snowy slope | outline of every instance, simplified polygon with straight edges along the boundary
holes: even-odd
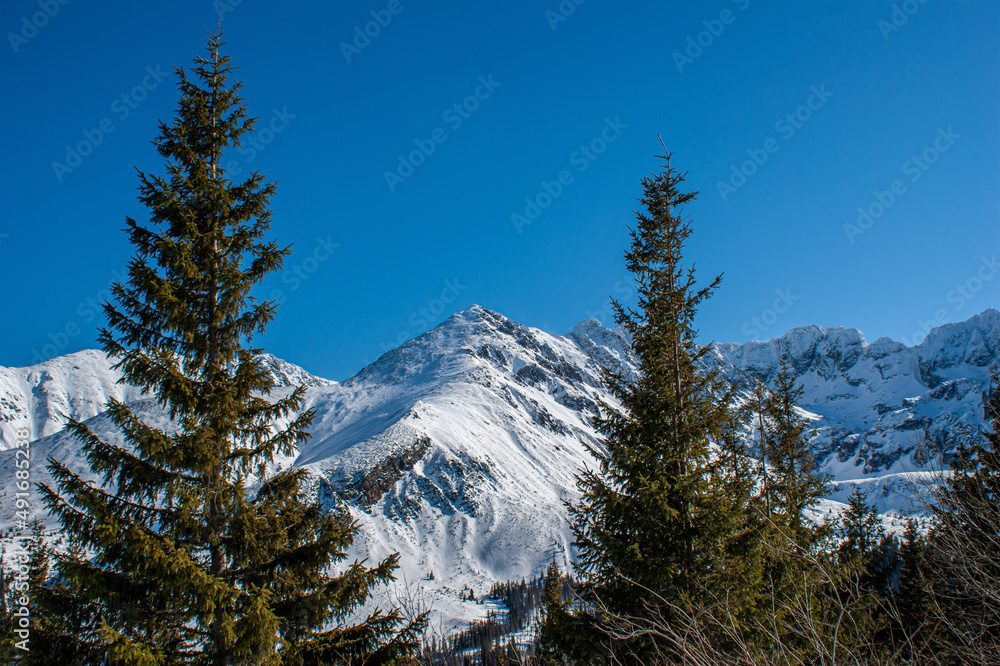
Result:
[[[0,449],[9,449],[15,442],[14,430],[26,428],[31,432],[31,441],[62,431],[67,417],[85,420],[101,413],[109,399],[130,402],[142,399],[142,392],[134,387],[119,383],[122,374],[113,368],[113,364],[103,352],[96,350],[84,350],[25,368],[0,367]],[[299,367],[265,353],[261,358],[263,365],[269,369],[278,386],[315,386],[336,384],[332,381],[314,377]]]
[[[495,581],[535,576],[553,553],[565,563],[571,540],[564,501],[576,498],[575,473],[593,462],[584,445],[598,443],[590,422],[600,401],[615,404],[601,384],[602,366],[632,375],[636,365],[623,333],[587,319],[564,338],[524,326],[475,305],[383,357],[343,384],[322,380],[273,357],[265,357],[281,386],[308,385],[307,406],[317,411],[310,442],[295,457],[278,463],[311,469],[317,498],[350,511],[362,530],[353,554],[375,560],[398,550],[402,556],[402,577],[450,620],[480,616],[482,609],[459,599],[466,585],[479,594]],[[908,484],[926,464],[939,466],[961,439],[974,436],[981,423],[980,395],[1000,349],[1000,313],[989,309],[965,322],[936,328],[920,346],[910,348],[883,338],[869,345],[856,329],[804,327],[767,342],[715,345],[707,360],[728,380],[746,390],[754,379],[772,380],[785,353],[806,391],[801,406],[813,423],[812,443],[823,470],[835,475],[830,497],[817,514],[836,509],[856,483],[872,487],[882,511],[907,511]],[[33,480],[48,481],[42,462],[49,455],[83,471],[77,443],[60,431],[59,409],[85,419],[104,437],[117,438],[99,408],[109,396],[134,402],[149,422],[167,425],[158,407],[120,385],[100,352],[82,352],[28,368],[0,370],[0,406],[32,427]],[[6,491],[14,469],[14,453],[0,450],[0,478]],[[0,495],[0,527],[10,527],[13,508],[8,494]]]
[[[437,595],[436,604],[451,603],[466,585],[480,593],[494,581],[534,576],[550,552],[564,560],[571,540],[563,500],[574,498],[574,473],[591,460],[583,444],[597,442],[587,419],[596,412],[598,399],[606,399],[597,362],[571,338],[562,338],[522,326],[477,306],[451,317],[445,324],[389,353],[355,377],[335,387],[312,391],[309,402],[319,413],[310,444],[302,450],[296,464],[311,467],[324,481],[325,491],[347,501],[365,536],[357,554],[377,558],[400,551],[406,580],[415,581],[434,574],[435,582],[420,580],[423,588],[447,587],[452,593]],[[461,614],[482,612],[466,608]]]
[[[65,424],[66,416],[82,419],[90,418],[101,412],[109,399],[132,401],[141,398],[141,392],[133,387],[117,384],[120,374],[111,369],[107,357],[97,350],[86,350],[53,359],[43,363],[25,368],[0,368],[0,448],[7,449],[15,444],[14,430],[26,428],[31,432],[31,439],[37,439],[61,431]]]
[[[870,486],[881,511],[921,509],[911,505],[923,471],[945,469],[957,445],[976,436],[982,425],[981,396],[989,381],[990,371],[1000,360],[1000,313],[990,308],[964,322],[936,327],[918,346],[909,347],[882,337],[869,345],[857,329],[808,327],[798,328],[770,341],[716,345],[709,362],[730,382],[747,389],[753,379],[770,382],[779,369],[782,356],[786,355],[804,393],[800,406],[813,415],[811,445],[823,471],[834,476],[832,499],[844,500],[858,482]]]

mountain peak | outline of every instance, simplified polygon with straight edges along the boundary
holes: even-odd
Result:
[[[457,614],[480,612],[472,602],[464,609],[454,590],[536,575],[554,554],[567,567],[573,544],[564,502],[577,496],[575,473],[596,463],[589,449],[603,445],[592,418],[618,400],[602,383],[602,368],[635,379],[636,360],[622,327],[606,328],[595,318],[579,322],[567,336],[552,335],[476,305],[451,315],[444,323],[387,353],[350,380],[340,383],[317,379],[296,366],[266,354],[260,360],[281,386],[308,385],[305,406],[316,411],[309,438],[296,455],[280,458],[268,473],[292,467],[308,470],[309,490],[326,507],[348,510],[361,529],[351,556],[378,558],[397,551],[407,580],[424,580],[431,571],[450,588],[428,581],[420,583]],[[792,357],[792,370],[804,392],[798,406],[807,413],[809,442],[821,472],[834,475],[826,506],[835,506],[856,486],[870,488],[880,510],[905,510],[903,494],[891,492],[894,484],[903,489],[929,450],[939,464],[960,444],[978,435],[982,422],[980,396],[1000,344],[1000,312],[991,309],[964,322],[935,329],[918,348],[880,337],[869,345],[856,328],[803,326],[771,340],[738,344],[716,343],[704,360],[741,394],[755,380],[772,381],[784,353]],[[103,353],[90,350],[22,369],[0,368],[0,430],[5,438],[16,428],[32,427],[34,457],[54,457],[78,472],[86,472],[78,442],[63,430],[62,413],[90,419],[88,424],[109,441],[121,443],[121,436],[102,412],[109,396],[130,403],[151,423],[165,424],[170,420],[138,392],[130,393]],[[15,451],[0,451],[0,485],[17,471]],[[0,502],[0,528],[10,526],[15,508],[9,499]],[[47,481],[44,466],[35,481]]]
[[[108,357],[102,350],[87,349],[56,357],[31,366],[19,368],[0,367],[0,449],[12,447],[16,440],[15,431],[22,428],[28,428],[32,440],[58,432],[64,427],[67,417],[84,420],[102,413],[111,399],[127,402],[135,402],[146,397],[140,389],[122,381],[122,372],[114,368],[115,359]],[[308,387],[329,385],[335,382],[317,377],[290,363],[265,352],[257,360],[269,371],[275,382],[275,388],[304,385]]]
[[[304,386],[306,387],[332,385],[338,382],[315,376],[296,365],[279,358],[269,353],[263,353],[256,358],[259,364],[270,372],[275,388]]]
[[[440,324],[439,326],[453,325],[460,322],[474,322],[481,321],[484,316],[491,315],[498,317],[503,317],[500,314],[489,310],[478,304],[473,304],[463,310],[457,311]]]

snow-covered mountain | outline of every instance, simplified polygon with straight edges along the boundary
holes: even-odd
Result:
[[[623,332],[587,319],[564,338],[527,327],[475,305],[386,355],[351,379],[338,383],[320,379],[273,357],[265,357],[283,393],[299,383],[309,386],[306,404],[317,412],[311,439],[295,457],[277,462],[311,469],[317,498],[350,511],[362,529],[354,554],[375,559],[400,551],[403,578],[448,618],[472,617],[482,612],[459,598],[466,585],[479,593],[495,581],[535,576],[553,554],[566,563],[571,541],[564,501],[576,498],[575,473],[593,462],[585,447],[598,442],[590,422],[600,401],[615,403],[602,384],[601,367],[634,374],[635,361]],[[975,436],[983,420],[979,399],[1000,351],[1000,312],[990,309],[965,322],[938,327],[920,345],[910,348],[882,337],[869,345],[856,329],[804,327],[765,342],[714,345],[707,362],[740,388],[748,389],[753,379],[772,380],[785,354],[805,390],[801,406],[812,421],[812,443],[823,470],[835,476],[828,507],[843,499],[854,484],[874,485],[881,510],[907,511],[907,481],[919,476],[919,469],[940,467],[959,442]],[[0,424],[5,447],[13,444],[13,428],[28,427],[32,433],[32,480],[48,481],[43,462],[49,455],[85,472],[77,443],[62,431],[61,413],[89,419],[90,428],[109,438],[117,437],[100,408],[109,397],[132,402],[149,422],[166,426],[168,421],[152,401],[117,383],[119,377],[102,353],[88,350],[19,370],[0,368]],[[12,524],[14,454],[0,450],[0,528]]]
[[[64,428],[68,416],[83,421],[104,412],[104,407],[111,398],[129,403],[143,399],[142,391],[132,386],[119,383],[122,377],[103,352],[96,350],[84,350],[24,368],[0,367],[0,450],[8,449],[16,444],[15,430],[28,429],[32,441],[59,432]],[[333,381],[315,377],[299,367],[268,354],[260,356],[260,363],[269,370],[278,387],[303,385],[309,387],[337,384]]]
[[[884,337],[868,344],[859,330],[838,327],[825,329],[815,326],[797,328],[772,341],[716,345],[709,362],[730,382],[747,389],[754,378],[770,382],[786,355],[804,393],[800,405],[812,418],[811,445],[823,472],[833,475],[830,498],[844,500],[856,484],[872,486],[870,496],[882,510],[917,511],[923,508],[918,486],[926,471],[946,469],[959,442],[968,442],[979,433],[982,425],[982,394],[989,382],[990,368],[1000,363],[1000,312],[990,309],[963,322],[944,325],[931,331],[919,345],[908,347]]]

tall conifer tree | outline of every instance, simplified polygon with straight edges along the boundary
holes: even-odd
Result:
[[[853,561],[861,563],[862,569],[866,569],[868,559],[872,556],[884,538],[884,528],[876,506],[868,504],[866,491],[857,486],[849,496],[846,507],[840,518],[842,525],[841,529],[843,540],[838,550],[845,565]]]
[[[124,445],[102,440],[79,421],[68,426],[81,443],[91,470],[103,483],[94,485],[53,459],[49,466],[57,488],[42,487],[44,500],[70,536],[88,550],[92,557],[58,556],[55,564],[75,607],[97,620],[76,638],[79,654],[106,653],[107,663],[133,666],[179,664],[390,664],[413,649],[422,620],[404,626],[398,613],[377,611],[353,625],[343,621],[367,599],[373,586],[391,580],[397,555],[370,569],[356,562],[334,576],[330,569],[340,563],[357,530],[348,520],[304,501],[305,472],[293,469],[269,477],[276,453],[290,455],[307,437],[313,412],[302,411],[304,388],[271,401],[272,377],[256,360],[262,350],[248,346],[274,317],[276,303],[251,297],[251,289],[278,268],[291,251],[265,239],[272,217],[267,203],[276,187],[256,171],[241,182],[231,180],[222,165],[225,151],[236,147],[253,126],[217,34],[210,39],[207,57],[196,58],[192,79],[178,67],[180,102],[172,124],[160,123],[157,151],[167,162],[165,176],[140,175],[140,201],[151,211],[148,225],[127,217],[127,231],[136,253],[128,268],[128,281],[113,286],[115,304],[104,305],[110,328],[101,331],[100,342],[128,383],[145,389],[172,418],[177,431],[150,426],[125,404],[111,400],[106,413],[122,433]]]
[[[638,309],[626,309],[614,302],[617,322],[629,333],[639,364],[638,378],[633,383],[613,374],[606,378],[623,411],[605,406],[596,424],[606,448],[592,448],[600,469],[583,472],[577,480],[583,497],[572,509],[575,544],[580,550],[579,573],[591,601],[612,616],[638,618],[670,614],[668,605],[725,595],[727,584],[723,548],[732,524],[723,476],[713,473],[709,444],[720,436],[730,419],[730,397],[714,371],[705,372],[698,364],[709,349],[697,343],[694,317],[699,306],[719,286],[721,275],[703,287],[696,284],[694,269],[684,264],[682,253],[692,230],[681,210],[697,193],[679,190],[685,176],[670,166],[670,154],[666,152],[664,170],[642,181],[644,192],[626,258],[628,269],[636,278]],[[625,653],[640,664],[662,648],[650,634],[613,647],[619,659]]]
[[[759,630],[746,632],[747,642],[762,651],[760,655],[791,654],[806,655],[810,647],[804,637],[804,626],[812,620],[803,616],[801,609],[810,607],[821,613],[812,592],[824,583],[820,560],[824,559],[823,549],[831,532],[830,528],[810,520],[805,511],[823,496],[826,478],[817,474],[806,435],[805,421],[795,408],[804,390],[796,386],[788,357],[783,355],[780,368],[769,389],[761,382],[755,383],[747,408],[754,414],[761,465],[757,466],[760,492],[753,500],[749,519],[764,555],[756,607],[757,615],[753,620]]]
[[[939,611],[939,620],[950,633],[950,648],[956,658],[967,662],[1000,663],[1000,370],[994,367],[989,385],[983,393],[984,426],[979,441],[958,451],[954,473],[941,488],[934,511],[937,523],[930,536],[930,545],[942,570],[933,584],[935,604]]]
[[[908,521],[899,552],[899,583],[893,599],[896,612],[896,624],[894,632],[896,643],[903,646],[902,653],[915,661],[923,651],[932,649],[935,638],[935,628],[931,612],[930,580],[931,566],[927,544],[915,518],[911,517]]]
[[[52,556],[58,547],[47,544],[44,537],[44,527],[38,520],[32,526],[33,538],[30,543],[29,580],[30,601],[32,606],[31,646],[28,652],[22,653],[20,662],[28,666],[47,666],[54,663],[64,663],[79,666],[101,665],[105,663],[105,652],[97,636],[97,619],[94,606],[79,598],[79,588],[73,589],[73,581],[52,574]],[[78,541],[63,545],[62,559],[67,560],[80,560],[85,553]]]
[[[544,580],[541,602],[542,616],[538,626],[534,660],[538,666],[559,666],[565,662],[561,657],[562,650],[560,645],[568,640],[569,626],[569,618],[562,595],[564,583],[564,579],[554,556],[547,568]]]
[[[818,474],[812,453],[805,435],[805,420],[796,412],[796,403],[802,398],[803,388],[795,386],[795,379],[789,368],[790,360],[783,356],[781,367],[774,380],[772,389],[765,402],[765,412],[770,428],[767,448],[771,479],[765,484],[774,499],[771,508],[777,520],[787,529],[791,547],[809,553],[829,532],[809,520],[804,511],[823,497],[828,479]]]

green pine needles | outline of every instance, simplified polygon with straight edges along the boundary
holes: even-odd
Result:
[[[786,367],[776,376],[772,392],[760,387],[754,399],[739,407],[733,388],[721,380],[706,356],[712,347],[698,344],[694,318],[700,306],[719,287],[721,276],[700,287],[682,255],[692,227],[680,209],[698,194],[681,189],[685,176],[670,165],[670,154],[665,150],[663,170],[642,181],[644,193],[625,260],[636,281],[638,304],[633,310],[614,303],[617,322],[629,333],[639,365],[638,378],[631,380],[610,373],[605,379],[620,405],[604,405],[596,424],[605,446],[591,448],[599,467],[579,474],[580,502],[571,507],[580,580],[578,611],[562,623],[562,639],[549,639],[565,656],[579,663],[649,664],[670,663],[727,663],[728,655],[740,653],[767,662],[788,632],[785,625],[799,620],[776,606],[802,602],[814,583],[801,575],[812,568],[829,531],[808,521],[804,512],[822,496],[826,480],[817,476],[795,404],[801,393]],[[748,436],[756,406],[761,464],[752,459]]]
[[[397,555],[369,568],[358,562],[341,567],[357,529],[349,520],[303,501],[306,473],[297,469],[273,474],[276,455],[291,455],[307,438],[313,412],[303,410],[304,388],[270,400],[274,380],[256,360],[262,350],[248,346],[275,316],[276,303],[251,297],[252,289],[281,266],[291,249],[267,240],[275,185],[256,172],[239,183],[227,178],[222,156],[254,128],[217,34],[188,74],[178,67],[180,102],[172,124],[160,123],[157,151],[167,162],[165,176],[140,175],[140,201],[150,210],[148,225],[127,218],[127,231],[135,252],[125,283],[113,286],[115,304],[104,304],[109,326],[100,332],[100,342],[128,383],[143,388],[171,416],[176,429],[159,429],[146,423],[126,405],[112,400],[106,413],[122,435],[123,444],[103,440],[78,421],[69,424],[100,484],[91,483],[53,459],[49,465],[56,488],[42,487],[43,499],[76,547],[53,558],[58,577],[35,610],[45,631],[32,636],[32,663],[157,665],[190,664],[220,665],[396,664],[414,651],[424,617],[406,623],[397,611],[356,615],[374,587],[392,579]]]
[[[584,497],[572,510],[575,544],[580,550],[579,574],[588,584],[588,594],[606,615],[638,621],[668,612],[660,601],[699,597],[720,591],[724,554],[719,534],[728,530],[730,516],[723,475],[715,474],[709,443],[720,436],[730,419],[730,395],[714,372],[701,372],[699,362],[709,347],[697,345],[693,320],[699,305],[718,287],[721,276],[702,288],[696,285],[693,268],[683,265],[682,252],[692,227],[678,210],[697,194],[679,189],[685,177],[670,166],[668,152],[664,171],[643,180],[645,212],[639,212],[626,258],[629,271],[635,275],[639,310],[626,309],[614,301],[617,322],[630,334],[640,366],[639,378],[632,383],[612,374],[606,381],[623,409],[604,408],[595,426],[604,437],[606,450],[592,449],[600,470],[585,471],[578,479]],[[640,659],[652,656],[639,644],[631,651]],[[641,636],[628,641],[641,644],[651,639]]]

